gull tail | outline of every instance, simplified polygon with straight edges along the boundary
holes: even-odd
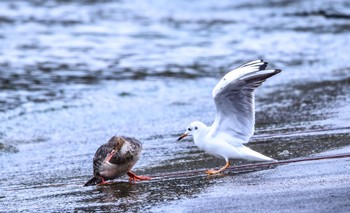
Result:
[[[243,159],[249,160],[252,161],[276,161],[275,159],[268,157],[249,148],[244,146],[242,146],[240,151]]]
[[[98,176],[94,176],[94,177],[90,179],[87,183],[84,184],[84,188],[86,186],[90,186],[99,184],[103,182],[103,179],[102,178]]]

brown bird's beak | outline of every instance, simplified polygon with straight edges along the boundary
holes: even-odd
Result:
[[[179,137],[177,141],[179,141],[189,135],[187,134],[189,133],[185,133],[183,134]]]

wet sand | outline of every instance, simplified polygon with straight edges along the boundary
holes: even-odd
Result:
[[[287,164],[273,169],[240,175],[227,175],[223,177],[213,185],[196,195],[196,197],[179,201],[175,201],[165,205],[155,207],[150,210],[153,212],[345,212],[350,212],[350,176],[349,172],[350,166],[350,158],[343,158],[339,159],[323,160]],[[350,147],[340,149],[318,154],[317,156],[346,153],[350,153]]]
[[[347,0],[327,1],[253,1],[248,0],[230,1],[193,1],[179,0],[168,4],[157,0],[137,1],[70,1],[2,0],[0,6],[0,211],[58,212],[67,211],[124,211],[128,212],[170,210],[177,204],[188,206],[187,199],[204,206],[204,202],[223,198],[222,189],[232,184],[245,199],[237,198],[235,194],[228,193],[229,199],[238,200],[237,206],[255,209],[265,201],[277,206],[280,204],[278,195],[289,197],[282,187],[295,187],[285,179],[309,183],[305,188],[302,182],[290,195],[301,195],[301,204],[315,197],[315,205],[323,200],[311,195],[333,196],[340,212],[349,209],[346,197],[349,188],[337,186],[346,174],[338,164],[318,162],[282,166],[275,169],[241,175],[208,178],[204,176],[145,182],[129,185],[125,176],[108,187],[81,187],[92,176],[92,159],[97,148],[115,134],[136,137],[143,142],[144,148],[140,161],[134,167],[135,173],[151,175],[223,166],[223,162],[198,150],[191,139],[175,142],[191,121],[200,120],[209,125],[213,122],[215,110],[210,91],[224,74],[244,62],[261,58],[269,62],[269,68],[278,68],[284,71],[265,82],[256,92],[256,130],[249,146],[253,149],[278,160],[302,157],[350,145],[350,94],[350,55],[346,54],[350,48],[350,6]],[[328,210],[336,205],[330,200],[318,204]],[[292,208],[297,200],[285,200],[285,209]],[[255,196],[263,201],[251,206],[251,200]],[[263,190],[272,193],[271,198],[262,196]],[[232,207],[231,202],[224,202],[223,209]],[[347,166],[348,161],[340,160],[339,165]],[[319,180],[317,174],[325,174],[325,179]],[[321,173],[330,169],[335,173]],[[203,210],[200,205],[192,210]],[[239,165],[247,162],[233,161]],[[261,194],[250,194],[255,190]],[[210,199],[205,200],[206,193]]]

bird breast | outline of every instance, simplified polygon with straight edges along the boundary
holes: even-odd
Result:
[[[99,172],[101,176],[107,179],[112,179],[123,176],[124,175],[129,171],[134,164],[134,163],[131,162],[117,165],[118,164],[112,164],[108,162],[103,162],[105,163],[102,163],[99,169]]]
[[[209,132],[209,133],[202,137],[196,138],[197,143],[196,144],[199,148],[216,157],[221,157],[226,159],[237,155],[237,147],[243,146],[242,145],[242,144],[238,142],[233,142],[231,143],[232,139],[233,138],[224,133],[216,134],[215,136],[213,135]]]

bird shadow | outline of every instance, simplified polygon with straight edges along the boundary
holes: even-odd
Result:
[[[138,187],[134,184],[129,182],[122,181],[124,182],[117,181],[115,182],[110,182],[107,184],[96,186],[96,190],[104,195],[99,199],[103,199],[100,201],[112,201],[116,199],[117,198],[124,198],[132,196],[136,195],[135,194],[135,188]]]

